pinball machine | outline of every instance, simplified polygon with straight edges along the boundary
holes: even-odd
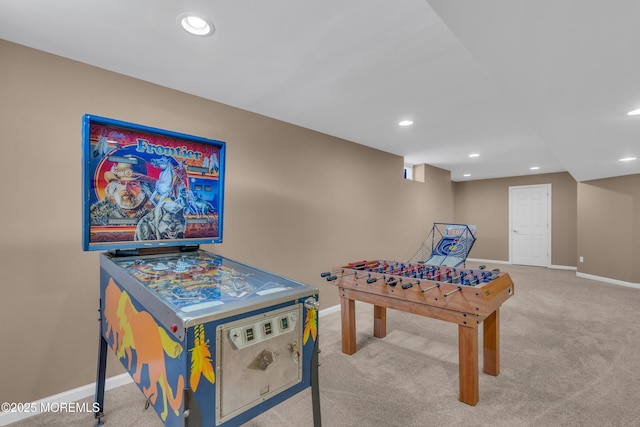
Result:
[[[83,250],[100,252],[100,332],[95,400],[99,409],[94,413],[98,426],[105,423],[104,399],[107,351],[112,350],[146,398],[146,407],[151,406],[166,426],[237,426],[311,386],[314,425],[320,426],[320,408],[317,373],[318,335],[318,289],[201,249],[199,245],[222,243],[225,160],[225,142],[88,115],[83,120]]]

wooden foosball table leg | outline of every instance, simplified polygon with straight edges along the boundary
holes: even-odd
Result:
[[[355,300],[349,299],[345,297],[341,297],[341,315],[342,337],[342,352],[346,354],[351,355],[356,352],[356,332],[355,309]]]
[[[478,328],[458,325],[459,343],[459,372],[460,400],[464,403],[475,406],[479,399],[478,344]]]
[[[500,350],[499,327],[499,308],[484,320],[483,351],[483,372],[490,375],[497,376],[500,372]]]
[[[374,305],[374,336],[377,338],[384,338],[386,335],[386,307],[382,307]]]

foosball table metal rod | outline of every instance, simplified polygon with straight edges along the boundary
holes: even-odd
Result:
[[[424,293],[436,288],[440,288],[440,283],[436,283],[436,284],[429,287],[430,288],[422,289],[421,292]]]
[[[456,289],[453,290],[449,292],[444,294],[444,298],[445,297],[449,296],[456,292],[461,291],[462,291],[462,287],[461,286],[457,286]]]

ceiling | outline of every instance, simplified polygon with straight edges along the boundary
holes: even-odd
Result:
[[[296,0],[55,0],[0,0],[0,38],[61,56],[403,156],[407,164],[429,164],[451,171],[452,180],[461,181],[567,171],[578,181],[640,173],[640,160],[619,162],[622,157],[640,157],[640,116],[628,116],[626,112],[640,107],[640,2],[635,0],[343,0],[304,1]],[[177,26],[177,15],[191,11],[211,20],[217,31],[210,37],[192,36]],[[410,126],[397,126],[403,118],[415,122]]]

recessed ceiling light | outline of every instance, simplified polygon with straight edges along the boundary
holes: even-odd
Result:
[[[479,157],[479,154],[477,153],[473,153],[468,155],[470,156],[468,157],[472,158]]]
[[[470,177],[471,175],[472,174],[467,174],[469,173],[462,175],[465,177]]]
[[[632,161],[638,159],[635,157],[627,157],[625,158],[621,158],[617,160],[623,162],[629,161]]]
[[[215,28],[212,23],[205,19],[196,15],[188,13],[184,13],[179,15],[178,15],[177,19],[180,26],[185,30],[194,35],[201,36],[209,36],[213,34],[215,30]]]
[[[529,170],[538,170],[541,168],[538,166],[534,166],[529,168],[531,169]]]
[[[399,126],[409,126],[413,124],[413,121],[409,120],[403,120],[398,123]]]
[[[640,109],[636,109],[636,110],[631,111],[626,114],[628,115],[639,115],[640,113]]]

